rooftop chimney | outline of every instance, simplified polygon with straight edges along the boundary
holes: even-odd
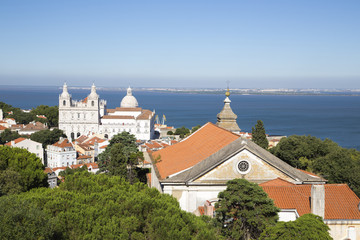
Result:
[[[312,185],[311,190],[311,213],[315,214],[324,218],[325,214],[325,185],[321,184],[323,185]]]

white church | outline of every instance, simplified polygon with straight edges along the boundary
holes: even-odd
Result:
[[[112,109],[107,109],[105,100],[100,99],[98,94],[96,92],[96,88],[94,84],[92,85],[90,94],[84,99],[79,101],[73,100],[68,91],[66,82],[63,86],[63,91],[59,96],[59,129],[64,131],[68,138],[73,140],[82,135],[101,134],[110,139],[115,135],[124,131],[126,131],[134,135],[139,140],[149,140],[154,138],[154,133],[155,111],[152,111],[140,108],[136,99],[132,94],[132,90],[129,86],[127,90],[127,94],[122,100],[119,107]]]

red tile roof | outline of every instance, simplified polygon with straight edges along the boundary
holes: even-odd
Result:
[[[52,145],[55,146],[62,148],[69,147],[73,147],[73,146],[69,140],[67,139],[64,139],[60,140]]]
[[[26,140],[26,138],[18,138],[14,140],[13,140],[15,144],[16,144],[24,140]],[[8,146],[11,146],[12,145],[12,141],[9,142],[4,145]]]
[[[46,167],[44,170],[45,173],[52,173],[53,171],[50,167]]]
[[[360,212],[357,205],[360,203],[360,199],[355,194],[346,184],[325,184],[325,219],[360,219]],[[307,213],[311,213],[310,202],[309,200],[311,196],[311,185],[293,185],[273,186],[272,184],[268,185],[264,183],[259,185],[261,186],[271,199],[273,199],[276,206],[281,209],[296,209],[300,216]]]
[[[182,141],[176,144],[152,153],[152,158],[157,161],[156,166],[162,180],[171,175],[189,168],[200,162],[232,142],[239,138],[239,136],[231,132],[217,126],[211,123],[207,123],[194,133]]]
[[[150,119],[153,114],[153,112],[149,110],[145,110],[145,108],[140,115],[135,119],[140,120],[145,120]]]
[[[263,187],[264,186],[291,186],[296,185],[292,183],[287,181],[280,178],[276,178],[276,179],[271,180],[263,183],[259,185]]]

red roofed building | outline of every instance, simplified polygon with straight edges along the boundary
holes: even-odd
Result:
[[[282,180],[275,180],[280,178],[291,184],[324,184],[326,180],[297,170],[249,140],[222,128],[211,123],[207,123],[191,135],[180,142],[176,144],[151,153],[152,167],[151,186],[156,188],[163,193],[167,193],[177,198],[182,209],[196,214],[199,206],[203,206],[207,201],[212,202],[217,200],[218,193],[226,188],[226,181],[237,178],[244,178],[251,182],[262,183],[272,180],[283,182]]]
[[[259,185],[261,186],[271,199],[273,199],[276,206],[281,209],[279,216],[279,221],[292,221],[301,216],[308,213],[312,213],[320,216],[324,218],[324,222],[330,227],[330,233],[333,239],[360,239],[360,212],[359,208],[360,200],[350,188],[346,184],[298,185],[280,179],[276,179]]]
[[[76,157],[76,151],[73,145],[68,139],[60,138],[60,140],[52,145],[48,145],[46,150],[47,152],[47,166],[53,168],[60,167],[64,167],[76,164],[78,163]]]

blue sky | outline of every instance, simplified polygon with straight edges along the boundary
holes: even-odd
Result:
[[[226,81],[230,81],[231,88],[360,88],[360,1],[310,0],[292,1],[286,0],[210,1],[186,1],[141,1],[79,0],[75,1],[23,0],[1,0],[0,5],[0,85],[8,84],[17,85],[61,85],[66,81],[68,85],[87,86],[94,82],[97,86],[107,86],[124,87],[130,85],[136,87],[209,87],[220,88],[226,86]]]

